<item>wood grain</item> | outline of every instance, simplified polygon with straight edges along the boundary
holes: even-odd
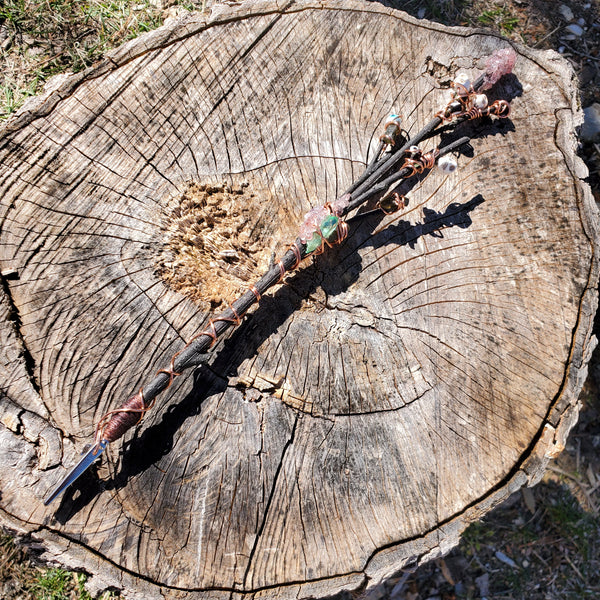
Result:
[[[42,498],[75,459],[99,417],[135,391],[207,322],[209,303],[174,290],[161,276],[165,228],[189,184],[243,186],[256,218],[254,235],[269,256],[290,244],[305,211],[336,197],[359,175],[390,110],[402,112],[407,130],[418,131],[444,103],[444,89],[459,68],[476,73],[487,55],[508,42],[473,30],[445,28],[375,4],[345,2],[250,2],[239,8],[217,6],[209,18],[192,15],[126,45],[87,72],[62,79],[22,110],[0,131],[0,269],[2,273],[1,518],[4,524],[39,541],[47,558],[90,572],[96,589],[115,585],[133,597],[286,598],[321,596],[376,583],[405,564],[438,556],[456,543],[461,531],[520,486],[535,483],[576,420],[578,395],[595,341],[591,334],[597,287],[597,214],[575,152],[574,127],[580,120],[572,71],[557,55],[520,48],[514,77],[506,78],[498,93],[511,98],[511,120],[471,126],[473,153],[459,157],[459,171],[450,177],[436,172],[412,187],[408,208],[400,215],[367,218],[352,225],[348,242],[305,267],[261,304],[202,367],[164,393],[137,431],[112,447],[109,458],[66,495],[59,506],[42,507]]]

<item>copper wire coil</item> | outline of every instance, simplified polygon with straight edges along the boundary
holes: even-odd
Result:
[[[430,169],[434,167],[437,158],[439,154],[439,150],[435,149],[426,153],[421,156],[420,160],[425,170],[426,169]]]
[[[286,273],[285,267],[283,264],[282,260],[279,260],[278,263],[277,262],[280,272],[280,276],[278,280],[278,282],[281,282],[283,279]]]
[[[252,285],[247,289],[253,293],[258,303],[259,301],[260,303],[261,295],[257,288],[253,285]]]
[[[497,100],[491,105],[490,109],[497,117],[502,118],[507,118],[510,113],[510,106],[508,102],[504,100]]]
[[[472,120],[475,119],[480,118],[484,115],[484,111],[476,107],[471,107],[469,110],[464,113],[467,117],[467,118]]]
[[[302,260],[301,250],[300,250],[295,242],[290,246],[290,248],[293,252],[295,256],[296,260],[295,264],[290,268],[290,270],[294,270],[298,267]]]
[[[421,159],[405,158],[402,168],[406,168],[411,170],[409,177],[418,174],[422,173],[424,169],[424,165],[421,161]]]
[[[336,244],[340,244],[347,238],[349,231],[348,224],[344,221],[339,221],[337,229],[338,236],[337,239],[334,243]]]
[[[181,353],[179,352],[172,356],[170,363],[169,368],[165,369],[159,369],[156,373],[156,375],[163,373],[169,375],[169,381],[165,389],[167,389],[171,386],[173,381],[176,376],[180,376],[182,373],[174,371],[174,364],[176,357]]]
[[[140,388],[138,392],[129,398],[120,408],[107,412],[99,421],[96,427],[94,441],[97,445],[103,440],[110,442],[114,441],[119,438],[131,427],[139,423],[147,411],[151,409],[154,404],[154,399],[150,404],[146,404],[143,394],[143,388]]]

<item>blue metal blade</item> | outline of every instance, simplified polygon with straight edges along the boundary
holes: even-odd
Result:
[[[87,451],[83,450],[83,455],[79,462],[72,468],[60,483],[50,494],[44,501],[44,505],[48,505],[79,477],[97,460],[108,445],[108,440],[101,440],[98,444],[93,444]]]

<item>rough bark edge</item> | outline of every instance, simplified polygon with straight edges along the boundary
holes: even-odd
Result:
[[[0,509],[2,523],[24,537],[28,547],[41,553],[40,558],[53,564],[60,558],[62,566],[90,573],[89,589],[93,594],[106,589],[121,589],[130,598],[153,598],[184,597],[192,599],[251,598],[271,597],[275,589],[279,598],[305,598],[338,592],[344,589],[372,588],[404,566],[421,564],[445,554],[459,543],[461,535],[468,525],[480,518],[523,486],[535,485],[541,478],[549,461],[563,451],[569,431],[576,424],[579,411],[578,396],[587,375],[587,365],[597,341],[591,332],[598,301],[598,212],[589,187],[583,180],[587,175],[587,167],[575,153],[577,140],[573,130],[583,122],[575,75],[566,61],[553,51],[540,52],[509,42],[519,53],[546,71],[571,103],[571,110],[557,111],[556,144],[574,178],[582,224],[592,247],[592,260],[586,288],[580,300],[580,317],[573,334],[569,366],[559,393],[552,403],[548,416],[530,450],[509,476],[487,495],[454,517],[423,536],[378,550],[369,558],[362,573],[356,573],[251,592],[233,594],[228,590],[187,591],[164,587],[125,571],[86,547],[43,527],[28,532],[20,521]],[[238,20],[273,14],[287,14],[313,9],[368,12],[393,16],[416,26],[459,37],[481,36],[503,38],[484,30],[458,27],[452,28],[414,18],[399,10],[352,0],[337,2],[250,0],[239,7],[215,4],[210,15],[189,14],[125,44],[107,55],[105,59],[81,73],[58,76],[49,81],[41,95],[30,100],[0,128],[0,139],[26,126],[36,119],[48,115],[60,101],[74,93],[80,84],[110,72],[145,54],[183,40],[211,27]]]

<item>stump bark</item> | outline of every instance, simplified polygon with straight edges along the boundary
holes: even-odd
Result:
[[[86,72],[60,78],[5,125],[0,136],[1,191],[0,254],[2,276],[0,482],[2,524],[21,534],[47,559],[91,573],[94,589],[113,586],[132,598],[281,598],[318,597],[374,585],[403,566],[438,556],[456,544],[463,529],[521,486],[535,483],[577,419],[578,395],[595,341],[591,333],[597,294],[597,215],[575,147],[574,127],[581,121],[573,72],[557,54],[519,47],[514,77],[504,78],[498,95],[511,97],[511,120],[470,126],[473,151],[462,156],[454,176],[435,172],[412,186],[408,208],[401,215],[368,217],[352,224],[348,241],[305,267],[269,296],[191,377],[180,377],[134,432],[113,446],[108,458],[67,492],[59,504],[43,507],[42,500],[91,438],[96,420],[136,390],[202,327],[222,296],[229,300],[291,242],[306,210],[337,197],[360,173],[390,111],[402,112],[407,130],[418,131],[445,102],[445,89],[459,68],[477,73],[487,55],[509,42],[474,30],[443,27],[373,3],[344,2],[256,2],[186,17],[128,44]]]

